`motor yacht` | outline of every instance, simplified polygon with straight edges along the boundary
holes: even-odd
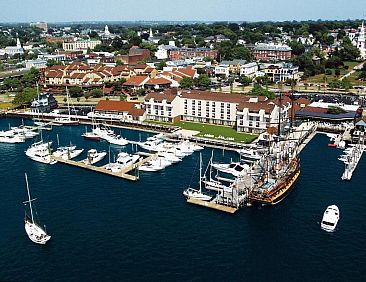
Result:
[[[243,149],[238,150],[238,152],[241,156],[242,158],[252,160],[259,160],[261,157],[260,153],[257,151],[259,150],[247,148],[243,148]]]
[[[105,157],[107,153],[105,152],[99,152],[95,149],[90,149],[87,153],[87,158],[81,161],[82,162],[87,165],[94,164],[100,161]]]
[[[116,162],[112,163],[110,163],[104,166],[105,169],[110,170],[113,172],[119,172],[125,168],[132,165],[137,162],[138,162],[141,157],[138,155],[132,155],[124,152],[120,152],[122,153],[119,153]]]
[[[335,205],[330,205],[332,206],[328,206],[323,215],[323,217],[321,223],[321,228],[326,231],[329,232],[333,232],[335,229],[339,220],[340,216],[339,210],[337,206]]]
[[[106,135],[104,138],[105,140],[111,144],[120,146],[124,146],[128,144],[128,143],[127,139],[120,136],[121,135],[116,135],[114,134],[112,135]]]
[[[38,141],[40,142],[33,143],[25,152],[26,155],[31,159],[35,161],[47,164],[53,164],[57,163],[57,161],[51,158],[51,146],[52,142],[48,142]]]
[[[172,164],[172,163],[165,159],[166,158],[159,157],[157,157],[140,166],[139,169],[141,171],[148,171],[152,172],[161,170]]]
[[[170,162],[172,163],[176,163],[182,161],[182,159],[177,156],[173,153],[165,151],[160,151],[159,153],[158,151],[158,156],[164,158]]]
[[[80,155],[84,150],[85,149],[76,149],[76,146],[74,145],[68,145],[70,146],[66,146],[58,147],[56,151],[54,153],[53,151],[53,156],[61,158],[66,160],[68,159],[72,159]]]
[[[236,177],[240,176],[244,174],[250,170],[250,166],[247,164],[243,162],[233,162],[229,164],[212,163],[212,167],[218,170],[219,171],[226,173],[231,174]]]
[[[100,141],[101,137],[97,134],[93,132],[86,132],[81,135],[81,136],[88,140],[99,141]]]

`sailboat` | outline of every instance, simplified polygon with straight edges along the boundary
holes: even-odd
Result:
[[[68,116],[66,117],[59,117],[55,118],[54,123],[60,125],[79,125],[79,121],[78,119],[74,119],[74,121],[71,117],[70,105],[70,101],[69,92],[67,88],[66,89],[66,95],[68,110]]]
[[[26,213],[25,218],[25,230],[30,240],[37,244],[46,244],[46,242],[50,240],[51,236],[48,235],[44,229],[37,224],[34,220],[33,212],[32,207],[32,201],[37,200],[35,199],[31,199],[29,187],[28,182],[27,174],[25,173],[26,186],[27,190],[28,197],[28,201],[24,202],[25,204],[29,202],[30,212],[30,218]]]
[[[202,191],[202,183],[204,178],[202,175],[202,154],[200,154],[200,175],[199,186],[199,190],[195,189],[190,187],[185,190],[184,189],[183,195],[188,199],[192,198],[204,201],[208,201],[212,199],[212,197],[208,195],[203,194]]]

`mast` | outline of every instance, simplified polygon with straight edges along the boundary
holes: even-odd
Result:
[[[69,94],[67,86],[66,87],[67,102],[68,108],[69,119],[71,119],[70,107]]]
[[[32,202],[30,195],[30,192],[28,182],[27,175],[25,172],[25,177],[27,190],[28,196],[28,203],[29,201],[31,215],[32,223],[34,223],[34,219],[33,215],[32,206],[31,202]]]
[[[280,104],[279,106],[278,121],[278,137],[277,141],[279,142],[280,141],[281,129],[281,116],[282,112],[281,114],[282,106],[282,91],[280,91],[279,104]]]
[[[202,153],[200,153],[200,174],[199,189],[200,193],[202,193]]]

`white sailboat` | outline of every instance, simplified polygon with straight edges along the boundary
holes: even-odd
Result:
[[[208,201],[212,199],[212,197],[208,195],[202,193],[202,183],[204,179],[204,178],[202,175],[202,154],[200,154],[200,175],[199,186],[199,190],[195,189],[190,187],[185,190],[184,189],[183,195],[188,199],[192,198],[204,201]]]
[[[67,88],[66,89],[66,96],[68,108],[68,116],[66,117],[59,117],[55,118],[54,123],[60,125],[79,125],[79,120],[77,119],[73,119],[71,118],[70,103],[69,98],[70,100],[69,93],[69,92]]]
[[[45,230],[37,224],[34,220],[33,212],[32,207],[32,201],[36,200],[35,199],[31,199],[29,187],[28,182],[27,174],[25,172],[26,188],[27,186],[28,201],[24,202],[24,204],[29,203],[31,217],[29,217],[26,213],[25,218],[25,230],[30,240],[37,244],[46,244],[46,242],[50,240],[51,236],[47,234]]]

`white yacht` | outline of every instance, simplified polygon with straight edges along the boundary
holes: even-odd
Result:
[[[259,150],[249,148],[245,148],[238,150],[238,152],[242,158],[252,160],[258,160],[262,157],[261,156],[258,151]]]
[[[158,156],[164,158],[170,162],[172,163],[176,163],[181,161],[183,160],[174,154],[174,153],[166,151],[160,151],[159,153],[158,151]]]
[[[104,137],[105,140],[111,144],[120,146],[124,146],[128,144],[128,143],[127,139],[120,136],[121,135],[116,135],[114,134],[112,135],[108,135]]]
[[[161,145],[163,141],[162,140],[153,138],[153,139],[148,140],[144,142],[138,142],[138,145],[142,148],[149,151],[156,151],[154,152],[161,150]]]
[[[26,213],[25,218],[25,230],[28,236],[31,241],[37,244],[46,244],[46,242],[50,240],[51,236],[47,234],[45,230],[36,223],[34,219],[32,207],[32,202],[36,199],[31,199],[30,192],[28,184],[27,174],[25,174],[26,186],[27,187],[28,201],[24,202],[26,205],[28,202],[30,209],[30,218]]]
[[[148,171],[152,172],[161,170],[172,164],[171,162],[162,157],[156,157],[148,162],[140,166],[139,165],[139,170],[142,171]]]
[[[110,170],[113,172],[119,172],[125,168],[137,162],[140,158],[140,156],[138,155],[132,155],[124,152],[120,152],[122,153],[119,153],[116,162],[112,163],[108,163],[108,164],[104,166],[105,169]]]
[[[21,143],[25,142],[25,138],[21,137],[23,136],[15,135],[12,135],[8,136],[0,136],[0,143],[13,143],[11,144],[17,143]]]
[[[333,232],[335,229],[339,220],[340,216],[338,207],[335,205],[330,205],[332,206],[328,206],[323,215],[323,217],[321,223],[321,228],[326,231],[329,232]]]
[[[249,171],[250,167],[249,165],[242,162],[233,162],[229,164],[212,163],[212,167],[213,167],[219,171],[226,173],[231,174],[236,177],[240,176],[244,174]]]
[[[53,156],[61,158],[66,160],[69,159],[69,160],[74,158],[80,155],[84,150],[85,149],[77,149],[75,145],[68,145],[70,146],[66,146],[58,147],[56,151],[54,153],[53,151]]]
[[[100,161],[105,157],[107,153],[105,152],[99,152],[95,149],[90,149],[87,154],[87,158],[81,161],[82,162],[87,165],[94,164]]]
[[[48,142],[38,141],[40,142],[33,143],[25,152],[26,155],[31,159],[35,161],[47,164],[53,164],[57,163],[57,161],[51,158],[51,147],[52,142]]]
[[[79,120],[77,119],[72,119],[71,115],[70,106],[70,101],[69,92],[67,88],[66,89],[66,95],[68,111],[68,115],[66,116],[56,117],[53,123],[57,125],[79,125]]]
[[[205,148],[201,146],[187,140],[180,143],[180,144],[184,145],[189,151],[199,151],[204,149]]]
[[[202,193],[202,183],[204,179],[204,178],[202,175],[202,154],[200,154],[200,173],[199,186],[199,190],[189,187],[185,190],[183,191],[183,195],[188,199],[192,198],[195,199],[205,201],[209,201],[213,198],[210,196]]]
[[[108,127],[104,126],[103,126],[98,125],[93,128],[92,132],[97,135],[101,137],[99,138],[105,139],[109,137],[107,136],[111,136],[115,135],[113,130],[109,129]]]

